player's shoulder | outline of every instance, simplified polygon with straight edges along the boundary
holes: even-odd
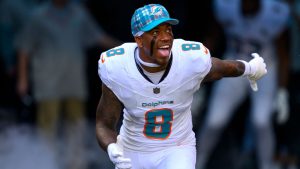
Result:
[[[188,56],[185,58],[196,58],[201,57],[210,56],[209,50],[200,42],[196,41],[193,41],[181,39],[175,39],[173,43],[173,46],[172,51],[180,56]]]
[[[128,43],[124,43],[120,45],[107,50],[101,53],[103,53],[103,54],[109,51],[111,51],[122,48],[124,50],[129,50],[133,49],[137,47],[136,43],[132,42],[126,42]]]
[[[279,0],[274,0],[270,1],[266,0],[264,2],[264,14],[261,16],[263,17],[261,20],[264,24],[266,28],[267,28],[274,34],[276,34],[276,32],[281,32],[279,31],[287,25],[290,15],[290,6],[286,2]]]
[[[289,3],[283,0],[270,0],[272,1],[268,0],[264,0],[264,3],[268,4],[270,7],[274,7],[287,8],[289,7]]]
[[[211,67],[211,58],[210,54],[209,49],[204,46],[201,42],[195,41],[191,41],[180,39],[175,39],[173,45],[172,51],[174,59],[175,64],[177,64],[179,68],[180,71],[185,71],[190,72],[187,74],[193,74],[193,72],[196,72],[201,74],[198,75],[202,75],[203,74],[199,72],[206,72],[207,69]]]
[[[134,56],[134,52],[137,46],[136,43],[125,43],[123,44],[115,47],[105,51],[100,54],[99,62],[98,63],[100,67],[104,67],[107,68],[111,67],[114,68],[119,67],[125,65],[127,59]]]
[[[181,39],[175,39],[173,45],[172,52],[175,58],[179,58],[177,59],[184,64],[186,63],[188,65],[198,65],[209,64],[211,59],[209,49],[206,48],[201,42],[185,40]]]
[[[121,45],[120,45],[105,51],[101,53],[101,58],[102,56],[110,60],[122,60],[126,57],[132,56],[130,55],[135,53],[134,52],[137,46],[136,43],[125,43]]]
[[[121,45],[108,50],[101,53],[98,62],[98,73],[101,79],[105,84],[109,86],[110,82],[109,78],[110,79],[117,79],[117,80],[121,77],[122,77],[126,76],[126,72],[125,70],[127,66],[127,65],[131,63],[130,59],[134,56],[134,52],[137,46],[136,43],[125,43]]]
[[[275,0],[269,1],[271,0],[265,0],[264,3],[265,9],[266,7],[266,12],[267,16],[265,17],[268,17],[276,19],[276,18],[279,19],[283,17],[285,18],[288,17],[288,16],[290,12],[290,7],[288,3],[282,0]]]

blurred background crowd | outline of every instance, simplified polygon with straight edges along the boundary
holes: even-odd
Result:
[[[228,44],[225,25],[220,24],[211,0],[205,0],[197,2],[190,0],[156,1],[136,0],[125,1],[73,0],[0,0],[0,169],[110,169],[114,168],[107,155],[97,144],[95,133],[95,115],[97,104],[101,94],[101,82],[97,74],[99,56],[101,52],[126,42],[134,42],[130,28],[131,17],[135,9],[149,3],[160,3],[168,9],[171,16],[180,20],[180,24],[173,27],[174,37],[201,42],[211,50],[212,57],[226,58],[225,54]],[[199,147],[200,153],[205,156],[205,161],[198,169],[219,169],[223,168],[232,169],[264,169],[260,164],[260,154],[255,151],[256,144],[264,152],[264,144],[274,144],[274,149],[271,153],[274,164],[274,169],[299,169],[300,145],[300,17],[300,0],[280,0],[286,3],[290,11],[286,23],[280,28],[280,32],[284,37],[279,46],[284,46],[285,50],[278,51],[278,55],[284,56],[278,62],[288,66],[278,66],[278,71],[286,81],[284,87],[279,87],[278,90],[284,89],[284,98],[275,103],[279,109],[271,109],[270,120],[266,123],[272,127],[266,129],[263,123],[260,127],[251,125],[251,112],[252,101],[250,96],[245,95],[234,108],[227,110],[234,113],[231,118],[217,115],[221,120],[208,120],[213,112],[210,107],[214,99],[213,95],[215,82],[204,85],[195,96],[193,111],[194,130],[201,144],[205,146],[213,141],[215,143],[210,150],[203,150]],[[220,102],[232,101],[226,96],[219,96]],[[254,128],[258,129],[255,134],[262,133],[260,139],[256,142]],[[239,86],[234,89],[225,89],[230,93],[236,93]],[[235,2],[237,0],[221,0],[226,4]],[[267,129],[273,132],[269,139]],[[212,133],[218,133],[217,137],[211,137]],[[221,26],[218,35],[215,29]],[[279,113],[283,108],[285,113]],[[217,103],[214,107],[222,106]],[[274,35],[274,42],[278,36]],[[278,82],[268,81],[272,84]]]

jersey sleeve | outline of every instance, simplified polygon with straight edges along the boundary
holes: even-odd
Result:
[[[110,83],[108,70],[108,66],[109,65],[105,64],[106,56],[107,58],[106,53],[107,52],[103,52],[103,54],[102,52],[98,61],[98,73],[99,77],[102,82],[103,83],[108,87],[111,89],[111,87],[112,87]]]
[[[209,49],[207,48],[201,43],[201,49],[202,55],[204,66],[202,72],[202,78],[204,78],[209,72],[212,66],[211,57]]]
[[[136,45],[135,43],[126,43],[108,50],[101,53],[100,57],[98,61],[98,74],[102,82],[103,83],[113,91],[118,91],[120,90],[119,86],[127,79],[123,79],[128,75],[127,72],[127,68],[130,67],[128,62],[131,61],[131,57]],[[122,93],[122,91],[121,91],[117,93]]]
[[[202,79],[207,75],[211,68],[211,56],[209,51],[202,43],[194,41],[188,41],[180,39],[175,40],[175,48],[177,52],[176,52],[180,57],[181,62],[184,67],[183,69],[190,74],[192,74],[192,76],[196,76]]]

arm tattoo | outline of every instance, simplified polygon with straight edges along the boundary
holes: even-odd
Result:
[[[225,62],[225,67],[223,73],[223,77],[235,77],[240,76],[244,73],[245,67],[245,66],[242,62],[231,60],[227,60],[223,62]]]
[[[204,82],[218,80],[224,77],[234,77],[241,76],[244,72],[245,67],[243,63],[238,61],[230,60],[221,60],[217,58],[213,58],[212,56],[212,66],[210,71],[206,77],[205,76]]]
[[[99,145],[105,150],[110,143],[115,142],[116,142],[116,138],[118,134],[116,129],[123,106],[122,104],[113,92],[107,87],[103,84],[102,87],[102,94],[97,108],[96,115],[96,133]]]

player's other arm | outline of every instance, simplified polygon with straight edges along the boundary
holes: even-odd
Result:
[[[109,144],[118,142],[117,141],[117,135],[118,135],[116,127],[120,116],[120,112],[122,111],[123,106],[122,104],[112,91],[104,84],[102,84],[102,94],[97,108],[96,115],[96,135],[99,145],[106,151]]]
[[[211,57],[212,61],[212,66],[209,73],[206,76],[203,81],[206,82],[215,81],[213,80],[218,80],[224,77],[235,77],[243,75],[243,74],[245,71],[245,64],[239,61],[229,60],[223,60],[213,57]]]
[[[119,140],[120,136],[117,140],[118,133],[116,128],[119,120],[120,114],[123,108],[123,105],[116,96],[106,85],[102,84],[102,94],[97,108],[96,117],[96,136],[99,144],[108,154],[110,159],[114,164],[117,169],[131,169],[131,159],[124,157],[122,146]]]
[[[232,60],[222,60],[212,57],[212,66],[207,76],[205,77],[204,82],[209,81],[218,80],[224,77],[232,77],[243,76],[247,77],[250,83],[251,88],[255,91],[257,91],[258,90],[256,81],[263,77],[267,72],[266,65],[264,62],[263,58],[261,57],[256,53],[252,53],[253,59],[248,62],[246,61],[240,60],[236,61]]]

